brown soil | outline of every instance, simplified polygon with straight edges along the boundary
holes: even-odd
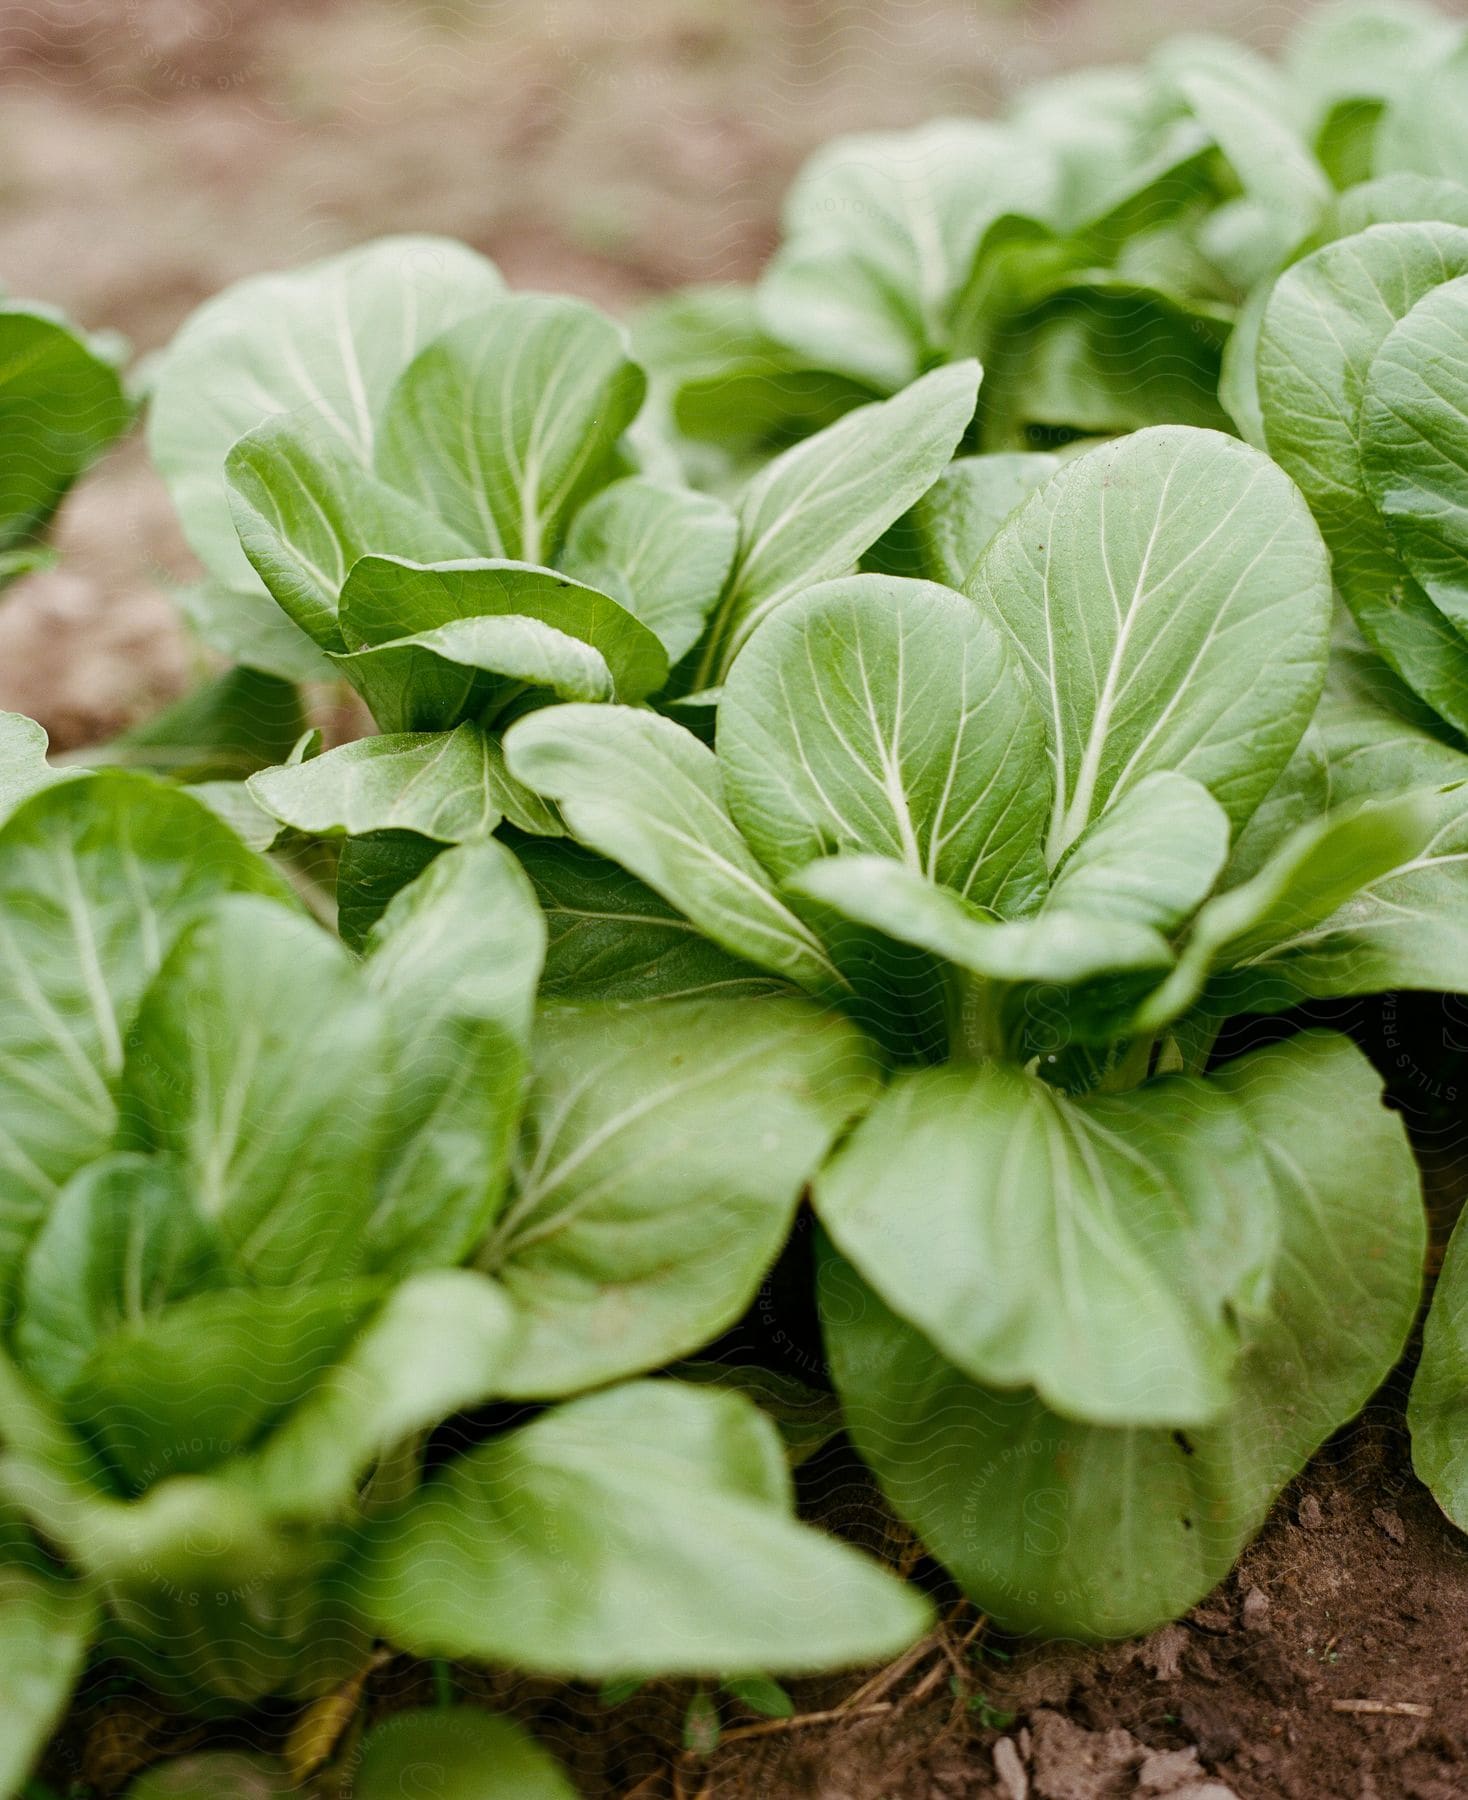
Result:
[[[1195,0],[1162,13],[1121,0],[628,0],[334,0],[30,0],[0,11],[0,281],[155,349],[201,298],[241,274],[309,259],[389,229],[448,231],[494,256],[517,287],[562,287],[618,309],[680,281],[748,278],[774,243],[779,196],[804,154],[833,132],[907,124],[946,110],[989,110],[1004,93],[1051,68],[1139,54],[1162,29],[1218,27],[1268,47],[1305,7]],[[1302,1476],[1230,1580],[1187,1620],[1138,1643],[1099,1650],[961,1642],[976,1621],[962,1613],[860,1718],[767,1729],[726,1703],[724,1744],[705,1762],[677,1753],[687,1690],[658,1687],[611,1711],[580,1691],[466,1676],[460,1693],[514,1706],[567,1758],[587,1795],[780,1800],[1092,1800],[1137,1794],[1159,1800],[1445,1800],[1468,1792],[1468,1547],[1409,1475],[1395,1394]],[[161,490],[136,442],[106,460],[69,502],[59,526],[64,568],[20,583],[0,604],[0,706],[30,711],[63,747],[92,743],[181,690],[202,666],[166,595],[193,572]],[[60,1751],[61,1773],[111,1793],[145,1762],[189,1748],[194,1737],[131,1696],[77,1712]],[[1456,1151],[1460,1105],[1432,1056],[1401,1067],[1443,1218],[1463,1189]],[[372,1679],[374,1710],[431,1700],[429,1672],[398,1662]],[[802,1714],[838,1708],[862,1683],[851,1675],[794,1689]],[[877,1514],[869,1489],[854,1488],[845,1512],[870,1537]],[[253,1721],[250,1744],[278,1744],[289,1719]],[[1408,1046],[1423,1041],[1420,1015],[1402,1031]]]
[[[952,1607],[942,1629],[891,1670],[792,1684],[797,1719],[774,1725],[724,1700],[724,1739],[710,1757],[679,1751],[690,1687],[659,1683],[611,1709],[585,1690],[456,1670],[455,1698],[513,1712],[563,1758],[588,1800],[1106,1800],[1460,1800],[1468,1789],[1468,1542],[1451,1529],[1407,1470],[1399,1413],[1385,1406],[1355,1425],[1296,1482],[1230,1578],[1185,1619],[1138,1641],[1098,1649],[1060,1643],[1028,1647],[987,1635],[970,1609]],[[110,1795],[145,1763],[205,1748],[280,1749],[293,1719],[267,1716],[208,1738],[108,1685],[94,1708],[81,1708],[47,1774]],[[441,1699],[432,1670],[400,1659],[371,1678],[364,1715],[375,1719]],[[879,1528],[877,1503],[844,1461],[845,1509],[869,1540]],[[355,1726],[340,1744],[335,1766],[352,1767]]]

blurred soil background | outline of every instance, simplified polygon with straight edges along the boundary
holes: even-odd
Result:
[[[0,286],[60,305],[87,328],[121,331],[140,355],[160,347],[197,302],[246,273],[301,263],[392,230],[456,235],[499,261],[513,287],[566,289],[617,310],[681,282],[752,277],[775,243],[781,194],[806,154],[837,132],[910,125],[946,111],[992,112],[1024,84],[1060,68],[1141,57],[1163,32],[1218,28],[1267,50],[1280,43],[1309,5],[1208,0],[874,0],[171,0],[0,0]],[[64,566],[14,588],[0,607],[0,706],[37,716],[62,748],[93,742],[171,698],[197,673],[201,654],[177,623],[166,590],[194,571],[136,436],[75,492],[59,524]]]

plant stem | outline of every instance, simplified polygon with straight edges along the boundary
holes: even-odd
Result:
[[[1141,1084],[1148,1077],[1154,1040],[1150,1035],[1132,1040],[1116,1058],[1099,1085],[1100,1091],[1115,1092],[1128,1090]]]

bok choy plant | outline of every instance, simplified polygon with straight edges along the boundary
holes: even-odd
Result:
[[[111,341],[81,334],[50,306],[4,297],[0,299],[0,587],[50,560],[41,537],[70,487],[124,430],[132,413],[118,371],[118,347]]]
[[[891,1654],[924,1626],[925,1602],[891,1576],[792,1518],[789,1474],[775,1426],[738,1392],[686,1382],[625,1380],[696,1348],[745,1302],[834,1135],[872,1093],[873,1070],[853,1028],[798,997],[730,1001],[729,1028],[713,1035],[697,1005],[644,1014],[535,1009],[545,927],[531,885],[507,849],[489,842],[455,846],[396,898],[356,958],[305,912],[279,874],[193,796],[135,773],[59,774],[34,728],[7,731],[0,851],[0,946],[12,995],[0,1026],[0,1280],[5,1302],[0,1368],[0,1792],[15,1793],[92,1654],[119,1657],[180,1703],[203,1713],[326,1693],[367,1665],[374,1644],[586,1678],[800,1669]],[[599,1390],[519,1423],[482,1412],[446,1433],[442,1422],[493,1400],[568,1396]],[[692,1235],[722,1282],[672,1279],[658,1252]],[[500,1780],[530,1753],[506,1726]],[[618,1245],[619,1287],[598,1279]]]
[[[1329,1432],[1359,1409],[1401,1350],[1418,1301],[1424,1232],[1416,1171],[1399,1119],[1380,1105],[1380,1081],[1347,1038],[1309,1031],[1219,1063],[1209,1054],[1231,1015],[1392,986],[1461,985],[1467,759],[1361,697],[1322,699],[1330,625],[1329,560],[1301,494],[1265,456],[1222,435],[1177,427],[1140,432],[1063,463],[1001,525],[954,588],[871,573],[814,585],[765,618],[736,657],[719,701],[716,750],[674,720],[623,706],[548,706],[514,723],[505,740],[510,773],[556,803],[571,836],[626,869],[730,956],[779,976],[860,1022],[894,1070],[885,1090],[812,1184],[828,1247],[819,1282],[829,1350],[850,1431],[893,1502],[987,1612],[1013,1628],[1094,1635],[1134,1632],[1183,1611],[1224,1573],[1282,1485]]]
[[[1468,142],[1464,129],[1465,28],[1425,9],[1367,3],[1314,9],[1276,64],[1226,40],[1196,34],[1165,41],[1143,67],[1076,71],[1023,89],[1000,121],[942,120],[910,131],[842,137],[816,153],[789,191],[781,247],[753,285],[697,288],[650,305],[636,327],[637,352],[652,373],[657,409],[684,442],[688,468],[703,479],[818,428],[864,400],[895,391],[944,361],[979,355],[988,371],[973,446],[1005,452],[1169,422],[1228,428],[1218,389],[1234,321],[1261,286],[1321,234],[1335,235],[1338,196],[1374,178],[1440,187],[1468,181]]]

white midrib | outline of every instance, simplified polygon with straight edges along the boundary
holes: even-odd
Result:
[[[1118,682],[1136,610],[1135,602],[1124,622],[1112,655],[1071,799],[1063,814],[1053,815],[1046,850],[1047,865],[1052,871],[1088,824],[1102,758],[1110,729],[1111,716],[1116,703]]]
[[[1118,630],[1073,793],[1064,814],[1053,818],[1047,840],[1046,857],[1049,868],[1054,870],[1063,855],[1088,824],[1103,755],[1118,694],[1119,681],[1132,631],[1145,599],[1151,558],[1162,528],[1173,471],[1169,470],[1158,498],[1152,528],[1142,556],[1127,611],[1122,614],[1107,550],[1104,494],[1100,519],[1101,555],[1118,620]],[[1047,597],[1047,623],[1050,611]]]

